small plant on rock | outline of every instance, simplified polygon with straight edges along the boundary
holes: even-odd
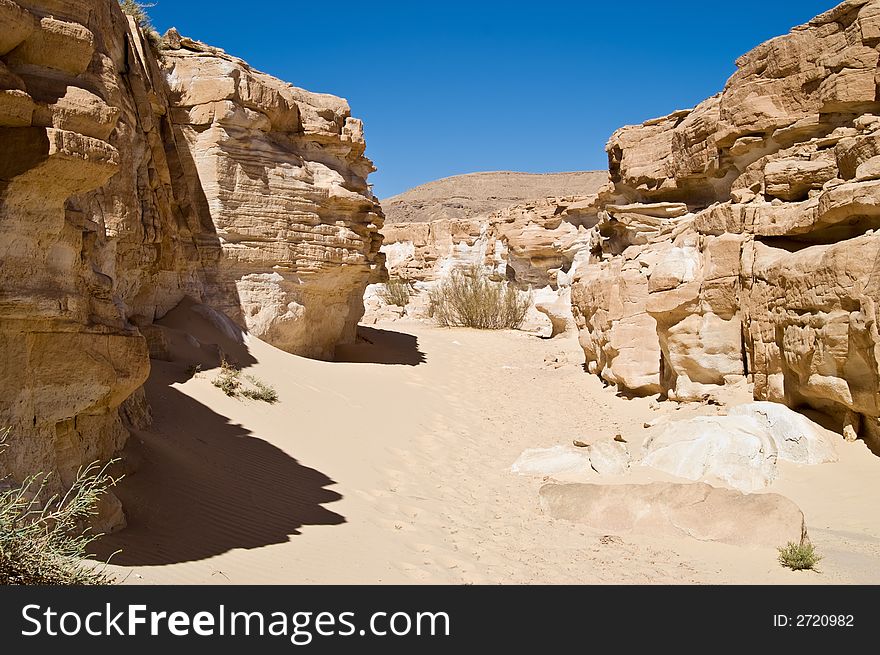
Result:
[[[143,3],[136,0],[119,0],[120,7],[124,13],[134,18],[150,45],[156,48],[160,45],[161,38],[157,30],[153,25],[147,12],[147,9],[155,6],[155,3]]]
[[[785,547],[778,549],[779,553],[779,561],[782,566],[795,570],[816,570],[816,565],[823,558],[816,553],[813,545],[808,542],[797,544],[793,542],[789,542]]]

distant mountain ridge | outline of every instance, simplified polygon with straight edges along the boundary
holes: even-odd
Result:
[[[584,195],[595,193],[608,179],[607,171],[590,171],[555,173],[526,173],[506,171],[473,173],[444,178],[415,187],[405,192],[381,201],[387,223],[413,223],[426,222],[444,218],[453,219],[480,217],[524,201],[557,196]]]

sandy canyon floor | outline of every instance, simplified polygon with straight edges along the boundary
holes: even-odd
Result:
[[[129,584],[186,583],[880,583],[880,513],[870,487],[880,476],[880,461],[861,443],[837,443],[841,461],[807,468],[781,463],[781,477],[768,489],[793,499],[805,513],[810,537],[823,557],[819,573],[781,569],[773,549],[750,549],[692,540],[604,534],[541,514],[538,491],[544,479],[510,474],[509,467],[525,449],[624,435],[637,454],[645,423],[667,412],[682,416],[720,411],[715,407],[623,398],[584,371],[575,333],[547,340],[528,333],[440,329],[412,321],[361,327],[362,342],[339,350],[341,362],[320,362],[297,357],[250,338],[246,372],[275,386],[281,401],[274,405],[227,397],[210,383],[217,371],[204,371],[187,380],[186,362],[156,362],[148,388],[154,426],[133,436],[128,451],[139,467],[123,481],[118,493],[128,510],[129,529],[103,539],[100,555],[119,549],[112,568]],[[590,471],[569,480],[615,483],[673,479],[637,466],[624,478],[602,478]]]

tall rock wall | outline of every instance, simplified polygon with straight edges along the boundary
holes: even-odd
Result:
[[[689,110],[616,131],[607,147],[615,197],[600,212],[592,243],[592,266],[582,268],[573,290],[573,307],[590,370],[629,391],[666,394],[679,399],[703,398],[720,385],[752,377],[755,396],[796,407],[811,406],[838,417],[849,438],[859,434],[876,443],[880,410],[880,343],[877,328],[880,287],[880,146],[880,105],[877,88],[880,1],[851,0],[744,55],[722,93]]]
[[[251,69],[245,62],[172,33],[166,37],[161,64],[169,84],[173,132],[191,154],[190,172],[200,183],[206,212],[223,247],[218,273],[222,286],[206,298],[258,336],[283,349],[310,357],[331,358],[336,344],[354,339],[356,325],[363,313],[363,292],[368,283],[382,278],[381,235],[382,213],[366,182],[373,165],[366,157],[362,121],[351,117],[347,102],[337,97],[307,92]]]
[[[188,296],[223,310],[251,332],[291,352],[329,358],[336,343],[353,338],[365,286],[384,275],[379,246],[382,214],[365,181],[373,165],[365,158],[362,128],[343,100],[300,90],[260,73],[220,51],[170,33],[158,52],[112,0],[0,0],[0,426],[12,429],[0,468],[17,480],[37,471],[55,472],[58,486],[69,484],[81,464],[112,456],[128,437],[124,421],[144,421],[147,411],[140,388],[149,373],[149,326]]]

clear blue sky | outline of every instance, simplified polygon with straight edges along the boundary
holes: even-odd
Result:
[[[161,31],[175,25],[181,33],[222,48],[264,71],[309,90],[347,97],[355,115],[365,121],[368,154],[380,169],[370,179],[380,199],[422,183],[455,174],[486,170],[548,172],[607,168],[604,145],[615,128],[688,107],[721,90],[738,56],[767,39],[780,34],[837,4],[834,0],[641,1],[561,2],[543,0],[411,2],[284,0],[155,0],[150,16]]]

